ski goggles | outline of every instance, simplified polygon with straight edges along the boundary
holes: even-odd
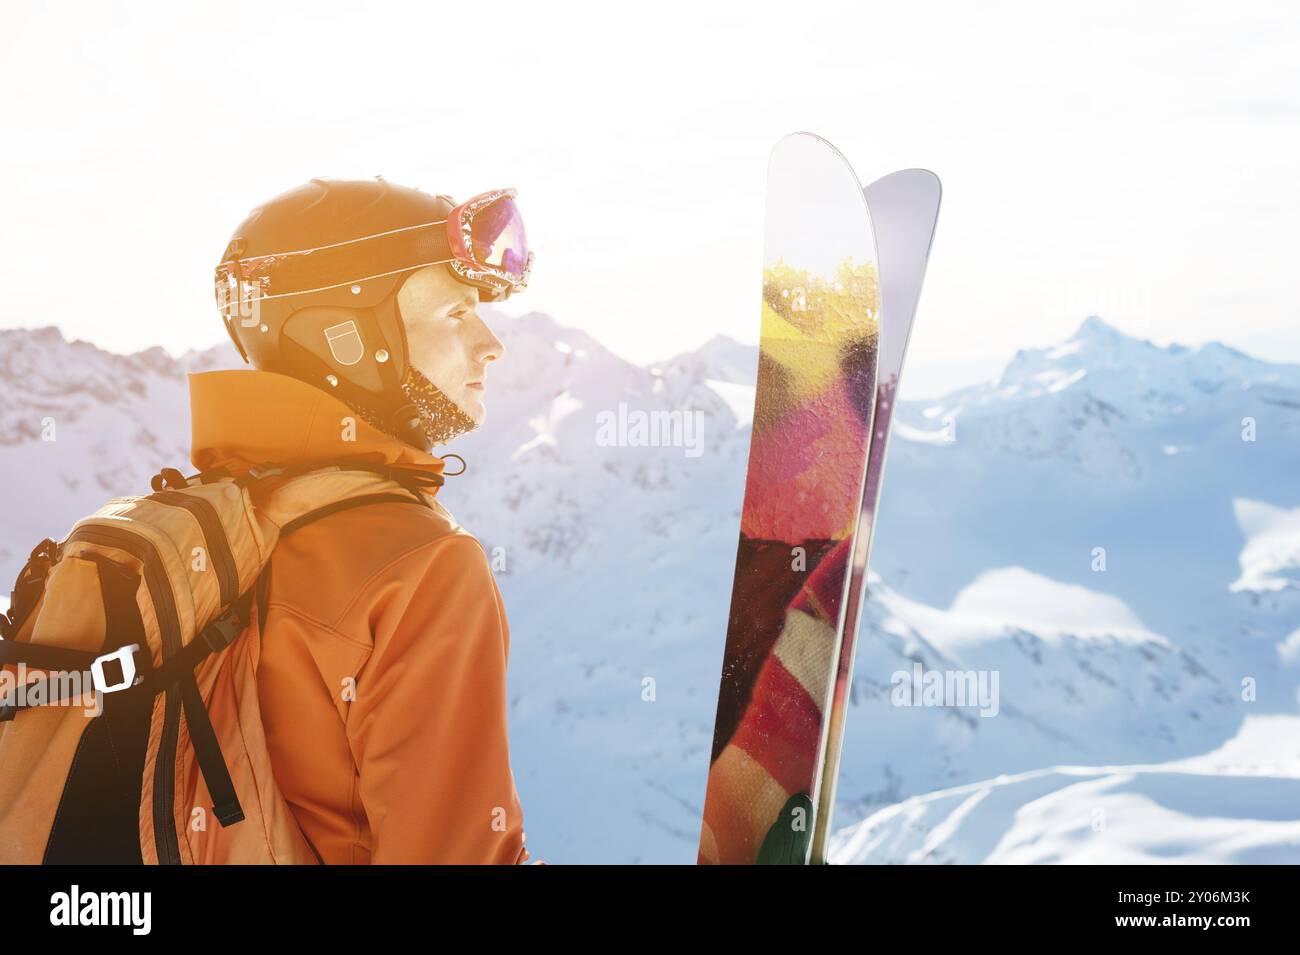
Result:
[[[534,256],[527,244],[522,217],[515,201],[516,189],[500,189],[479,194],[452,208],[445,220],[425,223],[318,247],[228,260],[218,266],[215,277],[218,306],[224,310],[255,301],[324,291],[446,263],[461,281],[479,288],[482,301],[501,301],[526,287]]]
[[[447,234],[452,257],[450,267],[465,281],[509,294],[526,287],[534,254],[529,250],[521,214],[514,200],[516,189],[502,189],[480,194],[455,207],[448,215]]]

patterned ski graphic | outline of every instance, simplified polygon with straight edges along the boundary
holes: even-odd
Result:
[[[847,609],[850,568],[865,486],[875,394],[880,294],[870,218],[862,188],[845,159],[820,137],[798,132],[782,139],[773,150],[768,167],[760,352],[752,436],[699,857],[709,863],[806,862],[809,855],[832,693]]]

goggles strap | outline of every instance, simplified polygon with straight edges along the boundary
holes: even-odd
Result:
[[[334,288],[369,277],[388,275],[450,260],[453,256],[444,221],[303,251],[251,257],[229,263],[239,279],[259,284],[266,298]],[[346,281],[336,281],[339,275],[354,276]]]

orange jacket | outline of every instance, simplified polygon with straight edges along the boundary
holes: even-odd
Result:
[[[506,676],[509,634],[504,605],[482,546],[426,491],[433,509],[398,503],[381,503],[343,510],[315,520],[283,538],[272,557],[256,683],[273,775],[306,839],[323,863],[515,863],[527,860],[520,805],[508,759]],[[442,473],[443,462],[373,428],[335,397],[288,376],[242,369],[190,375],[194,465],[200,469],[355,457]]]

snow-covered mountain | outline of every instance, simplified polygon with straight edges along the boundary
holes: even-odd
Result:
[[[1048,791],[1074,799],[1069,780],[1109,778],[1110,849],[1141,828],[1121,819],[1134,789],[1115,775],[1231,751],[1249,716],[1252,765],[1272,765],[1262,751],[1289,745],[1300,674],[1300,366],[1273,365],[1217,345],[1157,348],[1090,318],[1066,343],[1015,355],[999,380],[930,402],[900,402],[873,559],[872,593],[861,638],[839,798],[842,857],[860,861],[975,860],[998,832],[1028,840],[1026,825],[1058,825],[1061,812],[1028,812]],[[467,475],[449,479],[440,499],[495,552],[512,628],[511,694],[513,760],[534,849],[550,861],[693,861],[698,832],[749,439],[756,350],[722,337],[671,360],[643,368],[618,358],[589,336],[538,312],[512,318],[483,309],[507,350],[488,375],[488,426],[448,447],[468,461]],[[0,331],[0,473],[13,506],[0,519],[0,575],[11,580],[31,547],[114,494],[138,492],[161,466],[186,466],[189,440],[185,372],[241,364],[227,344],[174,360],[158,349],[121,357],[42,329]],[[1224,826],[1252,827],[1255,804],[1285,805],[1296,774],[1279,770],[1199,791],[1197,813],[1210,816],[1222,795]],[[898,705],[898,675],[920,672],[996,681],[995,707]],[[665,423],[667,440],[651,444],[609,439],[608,424],[640,415]],[[1254,857],[1300,859],[1291,830],[1262,827],[1240,845],[1262,845]],[[1084,858],[1098,845],[1060,838],[1043,858]],[[1188,772],[1191,788],[1236,766],[1209,761]],[[975,791],[1004,814],[961,812]],[[1195,856],[1197,835],[1178,844]]]
[[[54,326],[35,329],[0,330],[0,478],[11,503],[0,522],[0,578],[5,594],[32,547],[44,537],[60,537],[74,521],[113,495],[147,492],[150,477],[163,467],[189,468],[189,418],[187,372],[235,366],[241,361],[230,344],[190,353],[177,360],[159,346],[131,355],[113,355],[83,341],[68,342]]]
[[[1059,766],[1007,775],[908,798],[873,813],[867,820],[840,833],[831,850],[836,861],[849,863],[1134,864],[1294,864],[1300,847],[1300,717],[1275,715],[1247,717],[1240,733],[1225,745],[1201,757],[1158,764],[1115,766]]]
[[[1300,367],[1262,362],[1219,345],[1158,348],[1089,318],[1071,339],[1053,348],[1017,353],[997,382],[956,392],[939,402],[901,404],[872,568],[885,580],[874,588],[872,634],[863,640],[854,679],[856,702],[843,765],[841,819],[867,816],[860,832],[841,834],[841,858],[862,861],[1012,861],[1026,857],[984,842],[1004,822],[1008,841],[1054,785],[1076,771],[1060,764],[1099,766],[1177,762],[1229,745],[1253,716],[1296,713],[1300,638],[1300,399]],[[1001,712],[989,720],[967,708],[890,706],[888,675],[919,661],[928,670],[994,672],[1000,677]],[[1197,813],[1212,814],[1215,792],[1300,816],[1289,795],[1295,783],[1259,778],[1203,792]],[[1107,841],[1043,847],[1044,857],[1095,861],[1117,845],[1113,828]],[[1270,739],[1285,748],[1292,723],[1262,722],[1252,732],[1254,751]],[[1222,832],[1251,829],[1253,818],[1228,800]],[[1285,845],[1252,856],[1300,860],[1300,846],[1289,829]],[[1204,862],[1232,856],[1201,848],[1193,836],[1176,844]],[[986,796],[1007,815],[965,814]],[[965,794],[959,801],[914,802],[934,792]],[[970,844],[949,835],[972,826],[980,831]],[[1142,855],[1132,847],[1110,855],[1116,861]],[[881,825],[906,828],[908,835],[883,835]],[[1007,772],[1035,782],[1002,785]],[[1193,788],[1203,783],[1194,775],[1172,784]],[[1086,815],[1071,818],[1092,834]]]

